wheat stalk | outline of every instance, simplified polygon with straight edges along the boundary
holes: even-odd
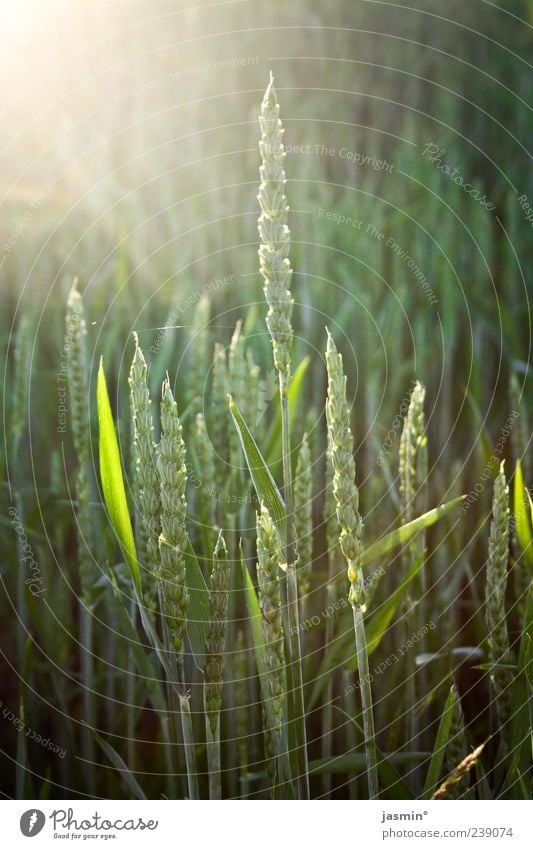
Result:
[[[290,675],[292,683],[291,702],[294,722],[296,755],[298,763],[297,790],[299,798],[310,798],[302,666],[296,568],[296,552],[294,542],[290,423],[288,396],[290,381],[290,357],[293,335],[291,320],[293,301],[290,290],[292,272],[289,259],[290,233],[287,223],[289,207],[284,192],[286,179],[283,165],[285,154],[283,140],[283,132],[272,74],[261,105],[259,118],[261,137],[259,144],[261,159],[258,199],[261,211],[258,221],[260,271],[264,280],[264,293],[269,308],[266,320],[272,343],[274,363],[278,372],[282,426],[283,491],[286,513],[284,546],[285,550],[287,607],[289,629]]]
[[[194,444],[198,467],[200,485],[196,489],[199,519],[202,533],[204,537],[206,556],[210,555],[216,543],[216,493],[215,468],[213,450],[207,431],[204,417],[202,413],[197,413],[196,420]]]
[[[300,597],[303,603],[310,590],[310,580],[313,552],[312,486],[311,453],[307,434],[304,434],[298,454],[294,483],[294,526],[296,542],[298,553],[298,580]],[[302,619],[306,619],[303,612]]]
[[[399,448],[399,474],[402,517],[405,522],[411,521],[417,513],[425,512],[421,503],[425,499],[427,470],[427,438],[425,432],[425,418],[424,411],[425,389],[421,381],[416,381],[411,394],[407,414],[404,419]],[[425,589],[424,566],[421,570],[422,580],[415,602],[409,589],[403,605],[402,626],[404,642],[420,626],[417,608],[419,596]],[[402,557],[404,572],[423,555],[425,544],[425,536],[423,532],[418,534],[407,548]],[[417,701],[416,670],[414,653],[410,652],[406,660],[406,687],[408,704],[414,705]],[[417,718],[415,710],[404,711],[404,730],[406,738],[416,749],[417,731]],[[413,786],[416,790],[417,772],[412,773]]]
[[[340,587],[340,582],[344,583],[345,572],[339,568],[339,540],[341,529],[337,518],[336,505],[333,489],[334,472],[332,459],[330,434],[328,430],[327,448],[325,456],[323,521],[325,526],[328,566],[328,580],[326,590],[328,606],[337,601],[337,597],[341,595],[343,591]],[[334,681],[334,672],[328,678],[322,717],[321,758],[330,758],[332,754],[332,705]],[[325,645],[329,645],[333,637],[334,629],[333,617],[327,617],[325,629]],[[331,777],[328,773],[322,777],[322,784],[323,794],[328,794],[331,789]]]
[[[210,799],[221,799],[220,725],[220,711],[221,707],[224,667],[224,658],[227,621],[228,590],[230,575],[230,565],[226,545],[221,531],[219,534],[213,557],[213,564],[210,577],[210,622],[207,639],[204,673],[204,707],[206,722],[207,749],[210,795]]]
[[[225,349],[219,342],[215,344],[212,374],[212,385],[210,411],[211,430],[213,437],[213,446],[216,457],[215,474],[217,493],[221,494],[225,487],[228,470],[227,465],[229,461],[228,442],[228,431],[231,435],[230,440],[235,437],[229,421],[227,398],[229,390],[228,385],[228,370]]]
[[[488,647],[490,663],[494,665],[490,678],[496,698],[496,710],[501,731],[504,735],[511,712],[511,688],[513,676],[509,669],[501,668],[502,665],[512,664],[506,618],[505,597],[509,551],[509,492],[502,463],[494,484],[492,510],[486,578],[485,605],[485,618],[488,634]]]
[[[454,775],[458,765],[462,764],[468,755],[463,714],[460,695],[456,686],[452,685],[453,698],[451,720],[449,735],[445,753],[446,768],[450,777]],[[464,776],[460,776],[458,780],[453,782],[448,791],[448,797],[453,798],[464,797],[466,773]]]
[[[202,390],[209,363],[210,341],[209,327],[210,317],[210,302],[208,296],[202,295],[196,305],[190,334],[189,355],[189,362],[187,372],[187,395],[194,414],[201,412],[203,407]]]
[[[177,407],[167,375],[162,387],[161,416],[161,436],[157,454],[157,463],[160,481],[161,515],[161,532],[159,538],[161,596],[166,629],[176,655],[178,674],[180,713],[186,760],[189,795],[191,799],[197,799],[199,795],[189,693],[185,689],[184,672],[184,641],[187,625],[187,614],[189,598],[186,581],[186,569],[185,556],[188,540],[186,524],[186,496],[187,474],[182,428],[178,415]]]
[[[228,356],[228,388],[238,407],[243,410],[247,410],[247,369],[244,338],[242,334],[242,321],[238,320],[230,344]],[[240,480],[242,471],[241,460],[241,452],[239,438],[237,432],[233,428],[230,434],[230,460],[233,476]]]
[[[149,608],[155,609],[155,598],[160,569],[159,541],[161,504],[160,499],[160,485],[157,467],[157,456],[154,433],[152,406],[148,384],[148,367],[138,341],[138,336],[134,332],[135,348],[129,376],[131,414],[132,418],[135,467],[135,476],[139,501],[138,512],[144,532],[143,536],[145,573],[144,580],[145,597]]]
[[[83,696],[83,714],[86,727],[82,736],[82,751],[88,762],[94,762],[94,747],[91,729],[95,724],[93,634],[93,621],[92,610],[95,594],[95,565],[93,557],[94,545],[91,517],[89,475],[90,450],[88,365],[86,343],[87,329],[82,299],[75,279],[67,300],[66,321],[66,337],[68,341],[68,384],[70,399],[71,427],[77,459],[75,490],[77,505],[77,520],[76,527],[81,589],[81,602],[79,610],[80,626],[81,670],[84,685]],[[89,785],[94,791],[94,771],[89,769]]]
[[[355,463],[348,405],[346,399],[346,377],[343,370],[342,357],[337,351],[329,330],[326,357],[328,377],[328,392],[326,404],[326,414],[334,473],[333,486],[337,516],[341,530],[339,539],[340,547],[348,566],[349,600],[353,610],[355,640],[363,714],[369,798],[377,798],[379,794],[376,745],[366,639],[363,616],[366,609],[366,600],[362,568],[363,545],[362,540],[363,524],[359,509],[359,494],[355,481]]]
[[[269,693],[268,702],[273,718],[273,724],[268,721],[265,730],[265,740],[267,751],[274,751],[279,759],[283,753],[282,722],[285,684],[284,680],[285,660],[279,573],[282,559],[281,545],[278,533],[267,508],[262,503],[261,512],[256,518],[257,544],[257,571],[259,600],[262,614],[262,627],[264,639]]]
[[[186,583],[185,554],[187,546],[186,511],[186,493],[187,471],[185,457],[185,447],[182,435],[182,428],[178,415],[176,403],[167,377],[163,383],[161,409],[161,436],[157,454],[157,464],[160,482],[161,513],[160,518],[161,531],[158,541],[160,558],[163,608],[174,648],[180,658],[183,652],[183,642],[187,624],[188,593]]]
[[[261,273],[264,279],[264,292],[269,308],[266,321],[272,342],[275,365],[280,375],[285,375],[287,384],[290,373],[290,355],[293,334],[291,320],[293,301],[289,290],[292,272],[289,261],[290,233],[287,222],[289,209],[284,190],[286,179],[283,165],[285,157],[283,132],[272,74],[261,105],[259,120],[261,132],[259,146],[262,163],[260,169],[260,186],[258,196],[261,212],[258,222],[260,241],[259,255]]]

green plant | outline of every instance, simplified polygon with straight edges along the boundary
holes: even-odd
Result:
[[[506,734],[511,712],[511,688],[513,680],[512,665],[512,657],[510,652],[505,597],[509,551],[509,492],[502,463],[494,483],[493,504],[486,575],[485,610],[485,619],[487,628],[489,657],[492,668],[490,679],[495,692],[498,723],[502,733]]]

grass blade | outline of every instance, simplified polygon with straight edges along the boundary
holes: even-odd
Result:
[[[422,799],[430,799],[438,784],[444,759],[445,751],[448,742],[452,718],[452,713],[454,701],[454,691],[453,686],[450,689],[440,721],[430,762],[422,795]]]
[[[362,565],[369,565],[397,546],[405,546],[419,532],[432,526],[465,500],[466,496],[461,496],[434,508],[387,534],[366,548],[363,554]]]
[[[520,460],[516,460],[513,494],[513,509],[516,526],[516,534],[522,551],[530,571],[533,573],[533,537],[530,519],[526,506],[525,493],[529,495],[525,486]]]
[[[123,780],[136,799],[142,800],[146,800],[147,798],[131,771],[121,757],[111,745],[96,733],[94,733],[94,738],[120,775]]]
[[[102,357],[100,364],[97,385],[97,400],[99,431],[99,450],[100,472],[104,499],[111,522],[125,556],[133,582],[138,595],[142,600],[142,588],[133,533],[126,495],[116,432],[111,410]]]
[[[298,408],[298,404],[303,380],[310,362],[310,357],[306,356],[301,362],[291,378],[291,382],[288,391],[288,404],[290,417],[294,421]],[[265,455],[269,462],[273,462],[277,459],[281,449],[282,419],[281,408],[278,407],[276,415],[265,441]]]
[[[259,449],[245,421],[231,397],[229,403],[230,411],[238,433],[248,467],[258,498],[268,509],[280,532],[280,537],[284,538],[285,512],[285,506],[282,496]]]

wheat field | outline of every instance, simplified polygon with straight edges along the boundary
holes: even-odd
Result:
[[[532,127],[527,85],[532,43],[530,10],[520,1],[490,5],[481,23],[469,3],[423,1],[411,9],[385,4],[334,2],[138,3],[132,18],[122,2],[97,3],[92,13],[49,0],[29,18],[4,13],[11,42],[0,67],[7,137],[0,157],[3,205],[2,234],[3,485],[0,642],[2,795],[12,799],[531,799],[533,552],[530,265],[533,185],[528,150]]]

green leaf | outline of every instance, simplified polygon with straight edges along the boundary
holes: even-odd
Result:
[[[132,527],[128,507],[116,432],[111,410],[102,358],[100,362],[97,385],[97,402],[99,429],[99,450],[100,472],[104,499],[113,528],[123,550],[137,594],[142,600],[142,588]]]
[[[124,782],[136,798],[140,800],[146,800],[147,798],[131,771],[117,752],[110,744],[94,732],[93,735],[98,744],[109,759],[115,768],[120,774]]]
[[[189,595],[189,601],[187,615],[187,633],[196,664],[199,669],[203,669],[205,649],[210,618],[209,591],[194,551],[189,541],[185,555],[186,567],[186,582]]]
[[[444,759],[445,750],[448,743],[452,718],[454,699],[454,686],[452,685],[449,692],[441,718],[439,725],[432,755],[427,774],[422,797],[424,799],[430,799],[433,792],[437,789]]]
[[[513,498],[513,509],[516,526],[516,534],[529,569],[533,571],[533,536],[531,526],[530,517],[526,508],[526,501],[525,496],[527,492],[525,485],[520,461],[517,459],[514,479]],[[519,569],[524,564],[518,564]]]
[[[405,546],[417,533],[430,527],[446,515],[465,500],[466,496],[461,496],[432,509],[413,520],[392,531],[365,549],[363,556],[363,565],[370,564],[397,546]]]
[[[247,425],[232,398],[230,396],[229,405],[230,411],[237,430],[251,477],[259,500],[265,504],[278,528],[282,539],[284,538],[285,511],[284,502],[267,465]]]
[[[294,373],[289,386],[288,395],[289,416],[291,421],[295,421],[303,379],[305,375],[310,362],[310,356],[305,356]],[[265,441],[265,454],[269,462],[273,462],[279,452],[282,430],[282,422],[281,407],[278,405],[277,413]]]
[[[342,664],[344,669],[357,670],[357,660],[354,650],[354,638],[351,626],[345,628],[341,625],[338,630],[338,634],[332,640],[327,648],[314,681],[314,685],[308,705],[309,711],[316,704],[322,693],[333,670]],[[410,566],[401,583],[388,599],[376,609],[365,624],[369,657],[378,646],[383,638],[399,604],[407,592],[410,583],[418,573],[424,561],[425,553]]]

